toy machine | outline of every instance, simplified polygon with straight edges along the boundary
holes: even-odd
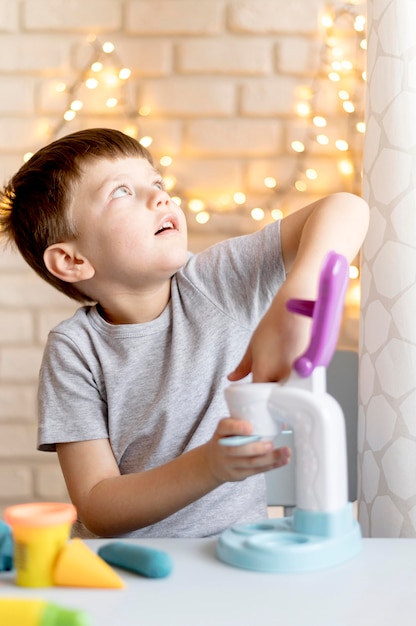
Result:
[[[255,435],[248,437],[229,437],[221,440],[222,445],[241,445],[248,441],[276,435],[283,424],[292,429],[295,452],[296,507],[292,516],[230,527],[222,533],[217,544],[217,557],[226,563],[241,568],[266,572],[289,572],[308,571],[333,566],[348,560],[358,554],[361,548],[361,531],[348,498],[347,454],[344,415],[338,402],[326,392],[326,369],[335,351],[348,283],[348,261],[341,255],[331,251],[324,261],[320,276],[317,301],[291,300],[286,304],[289,311],[312,317],[311,341],[305,353],[296,360],[291,375],[284,383],[234,383],[226,389],[226,397],[231,415],[253,421]]]

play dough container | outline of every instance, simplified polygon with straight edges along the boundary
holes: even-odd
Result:
[[[14,506],[7,508],[4,515],[5,521],[11,526],[14,543],[14,565],[16,572],[16,585],[27,587],[47,587],[53,585],[53,572],[57,558],[61,551],[68,541],[71,527],[76,518],[76,510],[73,505],[64,503],[28,503]]]

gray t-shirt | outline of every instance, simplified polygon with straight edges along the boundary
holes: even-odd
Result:
[[[238,363],[244,353],[253,331],[285,278],[280,242],[280,229],[278,221],[253,235],[230,239],[189,258],[185,266],[173,276],[170,302],[158,318],[143,324],[110,325],[100,315],[96,306],[81,307],[72,318],[59,323],[49,334],[40,373],[38,446],[40,450],[54,451],[56,443],[108,438],[122,474],[143,471],[165,463],[210,439],[219,420],[229,414],[222,390],[229,384],[226,376]],[[264,476],[258,475],[240,482],[226,483],[200,499],[158,523],[125,535],[132,537],[201,537],[215,535],[230,525],[262,519],[267,515]],[[73,534],[85,538],[94,536],[78,521]]]

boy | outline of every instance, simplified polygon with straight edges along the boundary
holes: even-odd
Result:
[[[368,205],[351,194],[336,194],[299,211],[253,235],[231,239],[197,255],[188,255],[185,216],[169,197],[147,151],[135,140],[114,129],[89,129],[66,136],[41,149],[17,172],[3,192],[1,228],[29,263],[47,282],[86,305],[50,332],[41,368],[39,387],[39,450],[56,450],[71,498],[80,516],[74,528],[75,536],[196,537],[215,535],[234,523],[261,520],[266,514],[264,472],[289,462],[289,449],[274,450],[271,443],[262,441],[235,447],[221,446],[220,437],[250,434],[250,424],[227,416],[223,392],[228,374],[248,350],[228,380],[238,380],[251,373],[254,381],[283,379],[290,372],[292,362],[309,343],[308,321],[286,311],[285,304],[290,297],[314,298],[323,257],[332,248],[351,260],[358,252],[368,227]]]

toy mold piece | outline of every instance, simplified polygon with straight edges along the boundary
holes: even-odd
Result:
[[[77,587],[100,588],[115,588],[119,589],[125,586],[123,581],[117,573],[99,556],[94,552],[80,539],[72,539],[61,551],[59,555],[55,566],[53,575],[54,585],[61,586]]]
[[[11,527],[0,519],[0,571],[8,571],[12,570],[13,566],[13,559],[14,545],[12,535]]]
[[[172,572],[173,564],[170,555],[165,552],[131,543],[123,542],[112,542],[101,547],[98,551],[99,556],[111,565],[116,566],[143,576],[151,578],[162,578],[167,576]]]

